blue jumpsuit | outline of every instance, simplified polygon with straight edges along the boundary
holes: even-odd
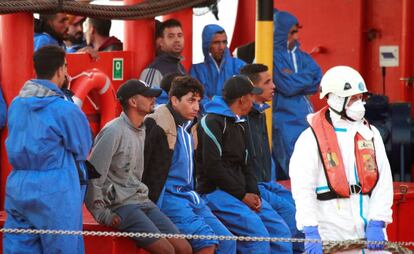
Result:
[[[9,134],[6,140],[6,147],[9,161],[13,168],[7,180],[5,206],[8,217],[4,228],[39,229],[82,230],[82,205],[80,179],[77,165],[83,164],[91,147],[91,135],[88,122],[82,111],[73,103],[65,100],[62,91],[54,84],[47,80],[32,80],[27,82],[10,106],[8,124]],[[5,234],[3,241],[3,253],[84,253],[82,236],[22,234]]]
[[[312,105],[307,97],[317,92],[322,73],[320,68],[310,55],[300,50],[298,41],[291,51],[287,45],[288,34],[291,27],[299,22],[292,14],[285,12],[275,12],[275,21],[273,71],[273,79],[276,86],[276,91],[273,100],[273,154],[277,163],[283,169],[283,173],[279,171],[277,176],[280,180],[288,175],[288,168],[289,162],[295,143],[301,132],[308,127],[306,116],[313,111]],[[284,175],[284,177],[279,176]]]
[[[205,88],[205,97],[202,101],[202,106],[206,103],[215,95],[221,95],[224,83],[227,79],[237,74],[240,74],[240,70],[246,63],[240,59],[232,57],[229,49],[226,48],[222,61],[219,66],[209,52],[210,45],[213,38],[216,33],[224,30],[221,26],[215,25],[208,25],[203,29],[202,36],[202,47],[205,58],[204,62],[192,65],[190,72],[191,76],[197,78]]]
[[[229,236],[233,235],[227,229],[213,214],[207,205],[194,190],[194,159],[193,161],[194,147],[192,137],[188,131],[191,126],[191,122],[187,121],[182,125],[177,126],[177,141],[175,146],[171,165],[163,193],[160,197],[157,203],[161,209],[174,223],[183,234],[208,235],[225,235]],[[203,248],[218,244],[216,251],[217,254],[229,254],[236,253],[236,241],[221,241],[204,239],[202,240],[189,240],[195,252]]]

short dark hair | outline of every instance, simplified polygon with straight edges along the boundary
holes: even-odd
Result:
[[[165,29],[174,27],[178,27],[182,28],[182,26],[180,22],[178,20],[174,19],[168,19],[160,24],[156,32],[156,38],[158,38],[163,37],[163,33]]]
[[[56,72],[61,67],[65,64],[65,51],[61,48],[57,46],[53,45],[50,45],[39,48],[34,54],[33,57],[34,66],[37,78],[42,79],[52,79]]]
[[[185,75],[180,73],[175,72],[174,73],[170,73],[164,76],[161,81],[160,84],[160,88],[162,89],[168,94],[170,90],[172,82],[176,77],[181,77]]]
[[[246,76],[255,84],[259,79],[259,75],[260,73],[268,71],[268,67],[266,65],[262,64],[248,64],[241,68],[240,73],[241,74]]]
[[[110,33],[111,25],[111,20],[105,19],[89,18],[89,23],[94,27],[96,31],[99,35],[109,37]]]
[[[169,93],[169,99],[173,96],[177,97],[179,100],[184,96],[190,92],[200,95],[202,99],[204,95],[204,88],[198,80],[190,76],[182,76],[180,77],[176,77],[173,79]]]

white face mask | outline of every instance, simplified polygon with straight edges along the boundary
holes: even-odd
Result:
[[[364,105],[365,103],[360,100],[356,100],[358,101],[353,102],[351,106],[347,106],[346,109],[346,115],[351,119],[358,121],[362,120],[365,114],[365,109]]]

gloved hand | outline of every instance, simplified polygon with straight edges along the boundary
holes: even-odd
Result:
[[[323,247],[321,242],[305,242],[305,250],[307,254],[323,254]],[[319,234],[318,227],[316,226],[308,226],[303,228],[303,233],[305,234],[305,238],[308,239],[316,239],[321,240],[321,238]]]
[[[368,223],[368,225],[366,231],[366,237],[367,241],[385,241],[385,237],[384,232],[385,223],[382,221],[377,221],[373,220]],[[385,245],[381,244],[371,244],[367,243],[367,248],[371,250],[383,250]]]

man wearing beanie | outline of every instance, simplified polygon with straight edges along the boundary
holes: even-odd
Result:
[[[148,187],[141,181],[144,168],[144,155],[145,127],[143,123],[144,117],[153,111],[156,97],[161,94],[161,89],[152,89],[142,81],[136,80],[128,80],[117,90],[117,97],[121,104],[123,111],[119,117],[106,124],[96,137],[92,151],[90,161],[102,176],[98,179],[90,180],[86,200],[87,207],[97,221],[108,226],[127,232],[164,233],[175,234],[180,233],[175,226],[157,207],[148,197]],[[190,253],[191,249],[187,241],[182,239],[148,238],[134,238],[136,245],[152,253]]]

